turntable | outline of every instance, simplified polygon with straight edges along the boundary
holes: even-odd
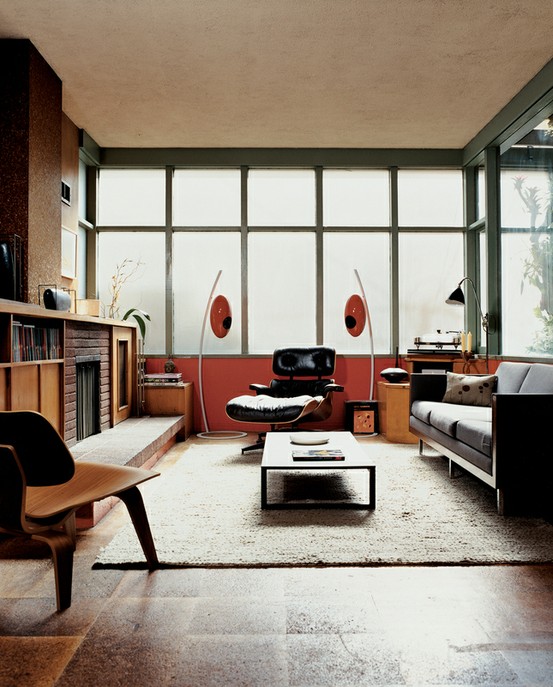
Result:
[[[461,339],[461,332],[456,330],[443,332],[442,330],[436,330],[436,332],[425,334],[419,337],[414,337],[414,348],[407,349],[407,354],[448,354],[448,355],[460,353]]]

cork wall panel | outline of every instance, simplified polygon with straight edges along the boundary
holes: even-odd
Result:
[[[38,52],[32,47],[29,64],[29,202],[27,256],[27,264],[28,298],[29,302],[38,302],[38,288],[40,284],[56,284],[60,282],[61,266],[61,158],[62,86],[61,81]]]

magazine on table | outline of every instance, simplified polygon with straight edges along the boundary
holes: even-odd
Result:
[[[292,453],[292,459],[295,461],[343,461],[345,458],[343,451],[339,449],[305,449],[303,450],[294,450]]]

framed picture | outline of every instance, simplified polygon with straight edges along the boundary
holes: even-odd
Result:
[[[76,278],[77,254],[77,235],[69,229],[62,227],[61,248],[62,255],[61,266],[61,276],[73,279]]]

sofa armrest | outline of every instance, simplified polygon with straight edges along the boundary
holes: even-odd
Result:
[[[444,395],[446,390],[447,382],[447,376],[444,374],[412,373],[410,376],[410,406],[415,400],[438,401],[442,401]]]
[[[539,393],[521,393],[499,394],[492,395],[493,454],[497,459],[496,469],[499,484],[515,484],[519,481],[533,482],[536,488],[546,480],[551,488],[551,481],[553,474],[553,462],[551,458],[551,421],[553,417],[553,394]]]

